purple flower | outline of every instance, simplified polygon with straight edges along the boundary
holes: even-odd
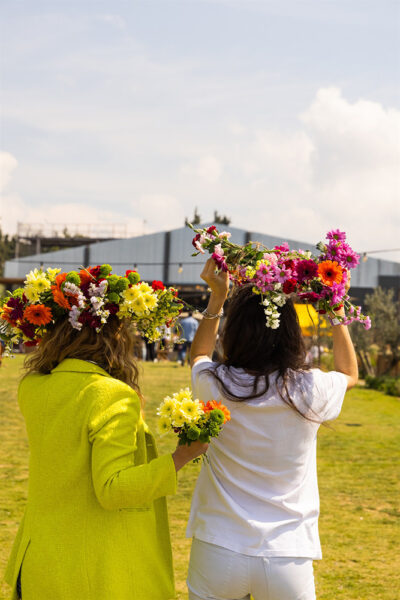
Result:
[[[342,232],[338,229],[334,230],[332,230],[327,233],[326,238],[330,240],[343,241],[347,240],[346,239],[346,233],[344,232]]]
[[[23,318],[24,309],[24,305],[22,301],[18,298],[17,297],[13,297],[8,300],[7,305],[9,307],[14,309],[10,312],[10,318],[15,321],[16,321]]]
[[[338,304],[342,301],[344,296],[346,292],[344,283],[342,282],[338,284],[334,282],[331,288],[332,292],[331,303],[333,305]]]
[[[291,270],[289,269],[285,269],[285,265],[278,265],[273,267],[273,272],[274,270],[276,280],[280,283],[284,283],[286,280],[290,278],[291,274]]]
[[[212,253],[212,258],[218,267],[220,269],[225,272],[229,271],[228,270],[228,268],[223,256],[220,255],[216,253]]]
[[[340,264],[347,268],[355,268],[359,264],[360,256],[352,250],[352,249],[347,243],[343,243],[340,248],[339,251]]]
[[[284,242],[283,244],[279,246],[277,245],[273,248],[279,253],[283,252],[287,252],[290,250],[289,246],[287,242]]]
[[[371,328],[371,321],[370,317],[367,316],[364,321],[364,328],[367,330]]]
[[[297,278],[300,284],[310,280],[317,276],[318,272],[318,268],[316,264],[313,260],[298,260],[295,264],[295,269],[297,274]]]
[[[300,293],[298,294],[300,298],[304,299],[312,303],[319,301],[322,297],[321,295],[314,292],[309,292],[305,293]]]

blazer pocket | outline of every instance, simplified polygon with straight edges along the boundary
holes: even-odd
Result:
[[[139,507],[125,508],[119,509],[120,512],[147,512],[152,510],[152,506],[147,506],[143,507]]]

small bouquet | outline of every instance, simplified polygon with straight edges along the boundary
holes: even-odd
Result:
[[[184,388],[170,396],[166,396],[158,408],[157,413],[159,417],[158,426],[158,433],[165,434],[172,430],[178,435],[179,445],[189,445],[193,442],[198,440],[204,443],[209,443],[211,437],[217,437],[225,423],[230,420],[230,411],[221,402],[209,401],[205,404],[201,401],[192,397],[192,393],[189,388]]]
[[[266,317],[266,326],[275,329],[279,326],[279,307],[284,305],[288,296],[295,294],[301,299],[316,305],[316,310],[321,314],[335,315],[336,322],[347,324],[359,320],[367,330],[372,326],[369,317],[361,313],[361,307],[352,304],[346,290],[346,284],[348,280],[348,271],[359,264],[359,257],[346,242],[346,234],[338,230],[328,231],[326,244],[321,242],[315,245],[320,254],[313,254],[309,251],[300,250],[291,250],[286,242],[282,245],[269,249],[257,242],[250,242],[243,247],[229,241],[230,232],[219,232],[215,226],[204,229],[195,229],[190,225],[196,234],[192,242],[196,250],[193,256],[209,252],[219,269],[227,272],[234,285],[252,284],[254,292],[261,295],[261,300]],[[334,314],[343,307],[345,311],[345,318]]]

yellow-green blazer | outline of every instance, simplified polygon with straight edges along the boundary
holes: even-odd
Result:
[[[129,386],[115,379],[95,364],[78,359],[66,359],[48,375],[32,374],[23,379],[19,388],[19,404],[25,419],[30,447],[30,470],[27,508],[17,535],[7,569],[6,578],[13,590],[12,598],[16,599],[16,580],[21,567],[23,600],[167,600],[174,596],[172,558],[165,495],[176,493],[176,472],[171,454],[158,457],[154,439],[141,417],[139,397]]]

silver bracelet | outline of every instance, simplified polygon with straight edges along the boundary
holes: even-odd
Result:
[[[202,314],[204,319],[213,319],[220,318],[224,315],[223,308],[222,308],[220,312],[216,314],[209,313],[207,309],[203,310],[201,314]]]

